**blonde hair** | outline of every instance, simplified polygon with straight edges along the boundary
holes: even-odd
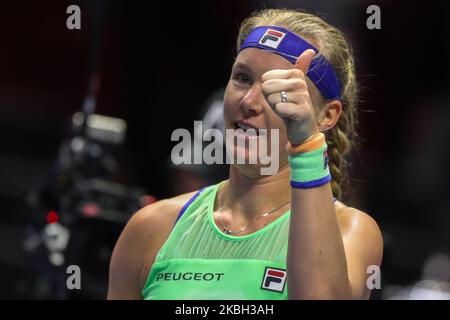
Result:
[[[237,41],[238,51],[242,43],[253,29],[258,26],[271,25],[287,29],[296,34],[313,42],[314,44],[332,65],[338,76],[342,86],[342,93],[341,100],[343,107],[340,117],[336,125],[326,133],[330,167],[332,178],[331,184],[333,193],[337,198],[341,198],[348,182],[347,162],[344,157],[350,150],[357,136],[355,130],[357,115],[356,111],[358,96],[358,87],[356,78],[352,51],[342,32],[327,23],[319,17],[306,12],[283,9],[265,9],[255,12],[241,24]]]

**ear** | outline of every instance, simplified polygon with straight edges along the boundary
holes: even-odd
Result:
[[[326,103],[326,104],[319,113],[318,118],[317,125],[320,131],[323,132],[327,131],[333,128],[336,124],[341,114],[342,108],[342,103],[338,100],[332,100]]]

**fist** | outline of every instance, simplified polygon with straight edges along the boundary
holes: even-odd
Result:
[[[270,70],[262,75],[262,91],[269,104],[277,115],[283,119],[287,132],[288,139],[292,145],[298,145],[309,138],[316,130],[316,122],[314,109],[308,89],[306,79],[306,75],[312,60],[315,54],[314,50],[308,49],[299,56],[293,69],[283,70]],[[282,101],[282,97],[281,92],[285,92],[287,97],[286,102]]]

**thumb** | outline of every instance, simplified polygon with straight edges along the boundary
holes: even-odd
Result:
[[[310,49],[308,49],[304,51],[298,58],[295,65],[295,68],[300,69],[304,74],[306,76],[313,58],[315,55],[316,54],[314,50]]]

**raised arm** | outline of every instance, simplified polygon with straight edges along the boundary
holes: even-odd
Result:
[[[298,59],[294,69],[288,70],[270,70],[262,76],[262,88],[267,100],[274,110],[284,121],[288,133],[291,170],[292,195],[291,216],[287,264],[289,299],[357,299],[368,298],[370,291],[366,288],[367,269],[368,265],[377,265],[381,264],[382,248],[382,240],[380,231],[374,220],[358,210],[344,207],[337,213],[333,199],[327,162],[325,139],[322,133],[318,133],[316,116],[305,76],[314,55],[314,50],[305,50]],[[325,120],[325,124],[330,128],[337,123],[342,106],[339,100],[327,101]],[[287,92],[287,101],[280,100],[280,92]]]
[[[376,223],[371,217],[360,211],[346,207],[340,208],[337,214],[333,203],[330,183],[319,187],[307,189],[292,188],[292,207],[287,264],[288,273],[289,299],[367,299],[370,295],[370,290],[366,284],[368,266],[373,265],[380,266],[383,247],[381,233]]]

